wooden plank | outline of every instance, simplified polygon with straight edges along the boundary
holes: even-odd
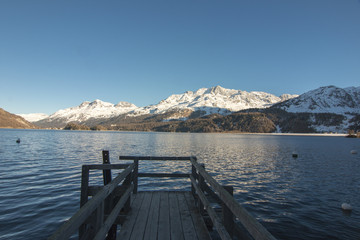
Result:
[[[121,228],[120,232],[117,237],[117,239],[126,240],[130,239],[131,235],[135,225],[136,220],[140,210],[140,208],[142,204],[144,195],[142,194],[136,194],[135,198],[131,207],[131,209],[126,218],[123,225]]]
[[[146,224],[148,219],[150,205],[151,205],[152,196],[152,192],[145,192],[141,194],[144,195],[144,198],[138,215],[135,224],[135,228],[132,233],[130,239],[133,240],[143,239],[145,231]]]
[[[213,188],[218,194],[220,198],[229,208],[249,232],[255,240],[275,240],[275,239],[268,230],[264,227],[252,216],[248,213],[246,209],[241,206],[220,184],[203,169],[196,161],[192,159],[191,161],[198,171]]]
[[[235,223],[234,220],[234,216],[230,209],[228,208],[226,204],[222,203],[222,215],[223,223],[230,236],[233,237],[234,231],[234,227]],[[233,187],[231,186],[223,186],[226,191],[228,191],[233,197]]]
[[[119,156],[119,160],[140,160],[157,161],[175,161],[173,160],[180,161],[191,161],[189,160],[193,157],[177,157],[159,156]]]
[[[200,213],[195,205],[195,201],[193,195],[189,193],[184,193],[184,194],[192,219],[198,239],[210,240],[211,238],[206,226],[204,222],[202,217],[201,217]]]
[[[96,195],[81,208],[67,221],[51,236],[50,235],[49,239],[68,239],[80,226],[94,211],[104,200],[108,196],[109,196],[116,187],[133,169],[134,165],[130,165],[130,166],[118,175],[111,183],[107,185]]]
[[[176,178],[189,178],[190,174],[182,173],[138,173],[138,177],[144,177],[159,178],[163,177]]]
[[[159,217],[158,236],[158,240],[166,240],[170,239],[170,231],[169,206],[169,202],[168,193],[166,192],[161,192],[160,195],[160,206]]]
[[[93,196],[97,194],[97,193],[101,191],[104,186],[89,186],[87,192],[88,196]],[[118,186],[114,189],[113,194],[113,195],[118,196],[122,195],[126,190],[126,188],[129,186]]]
[[[169,192],[169,201],[170,213],[169,211],[170,217],[170,229],[171,239],[174,240],[183,240],[184,238],[182,229],[181,216],[180,218],[179,205],[178,200],[175,192],[171,192],[170,194]]]
[[[106,165],[102,164],[93,164],[91,165],[83,165],[92,170],[97,170],[95,169],[99,170],[114,169],[125,169],[132,164],[104,164]]]
[[[176,194],[179,205],[179,209],[183,234],[185,240],[194,240],[198,239],[192,218],[183,192],[180,192]]]
[[[159,221],[160,201],[160,193],[153,193],[152,201],[151,202],[149,214],[147,223],[145,229],[145,231],[144,240],[150,240],[157,239],[157,233]]]

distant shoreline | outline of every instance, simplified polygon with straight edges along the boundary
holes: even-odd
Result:
[[[279,136],[319,136],[319,137],[323,136],[340,137],[344,137],[348,136],[348,134],[342,133],[262,133],[240,132],[235,131],[215,132],[173,132],[151,131],[131,131],[103,130],[75,130],[53,129],[42,129],[16,128],[12,128],[0,127],[0,129],[4,129],[25,130],[42,130],[67,131],[71,131],[98,132],[141,132],[162,133],[194,133],[199,134],[203,133],[208,134],[233,134],[254,135],[258,135]]]

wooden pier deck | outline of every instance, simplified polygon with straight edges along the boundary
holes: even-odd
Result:
[[[143,239],[160,239],[158,240],[165,239],[202,240],[211,239],[207,228],[200,213],[196,207],[194,199],[190,192],[172,192],[162,191],[160,192],[141,192],[136,195],[129,213],[126,217],[123,225],[117,237],[118,240]]]
[[[77,236],[81,240],[93,239],[98,240],[156,239],[163,240],[210,239],[214,237],[222,239],[235,239],[276,240],[273,236],[232,197],[233,188],[229,186],[222,186],[211,176],[206,172],[203,164],[199,164],[195,157],[124,156],[120,156],[119,160],[133,161],[129,164],[110,164],[109,151],[103,151],[103,164],[83,165],[81,186],[80,209],[53,234],[47,239],[52,240],[69,239]],[[138,181],[142,178],[186,178],[191,180],[191,191],[186,192],[174,191],[159,191],[138,192]],[[153,173],[139,172],[139,164],[144,161],[162,161],[166,162],[183,161],[189,162],[189,172],[163,173]],[[103,170],[103,186],[92,186],[89,182],[90,171]],[[124,169],[112,180],[111,170]]]

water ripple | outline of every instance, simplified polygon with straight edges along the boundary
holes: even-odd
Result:
[[[105,149],[110,150],[110,159],[112,163],[119,163],[118,155],[172,155],[183,156],[196,155],[201,163],[205,163],[205,169],[222,184],[234,186],[234,196],[240,203],[279,239],[360,239],[359,191],[360,181],[360,156],[349,154],[352,149],[360,150],[360,142],[353,139],[330,137],[273,136],[265,135],[165,133],[96,132],[47,131],[37,130],[10,130],[2,129],[0,141],[0,239],[45,239],[79,208],[81,165],[88,164],[101,163],[101,150]],[[164,190],[170,187],[175,190],[190,190],[190,183],[187,179],[181,182],[166,178],[160,182],[144,178],[139,181],[139,190]],[[145,162],[140,164],[140,171],[153,172],[191,172],[187,163],[175,163],[167,165],[162,162]],[[90,184],[102,184],[102,171],[91,171]],[[345,215],[340,209],[341,202],[349,202],[355,207],[351,215]],[[299,157],[295,159],[290,154],[297,150]],[[22,140],[20,145],[14,142],[19,136]]]

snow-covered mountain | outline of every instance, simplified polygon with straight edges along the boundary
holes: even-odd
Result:
[[[44,113],[32,113],[28,114],[17,114],[22,117],[26,120],[30,122],[34,122],[39,121],[48,117],[49,117],[49,115]]]
[[[145,107],[138,107],[131,103],[125,102],[121,102],[115,105],[111,103],[96,100],[92,102],[84,102],[78,106],[60,110],[36,123],[40,125],[49,127],[53,122],[58,126],[63,125],[69,122],[77,122],[81,123],[91,119],[102,119],[115,117],[124,114],[130,117],[134,117],[149,114],[162,114],[170,112],[173,114],[165,120],[176,119],[180,119],[184,120],[192,112],[201,111],[201,115],[205,115],[213,113],[227,114],[245,109],[254,108],[265,108],[279,102],[298,96],[294,95],[285,94],[279,97],[265,92],[248,92],[239,90],[227,89],[218,86],[210,88],[202,88],[194,92],[188,91],[182,94],[174,94],[154,105],[150,105]]]
[[[134,115],[149,114],[160,114],[177,109],[182,110],[186,109],[194,111],[200,110],[204,112],[204,115],[215,113],[225,114],[251,108],[265,108],[273,105],[274,104],[299,96],[295,95],[285,94],[278,97],[269,93],[253,91],[254,92],[248,92],[239,90],[227,89],[220,86],[209,88],[202,88],[195,91],[188,91],[182,94],[175,94],[170,96],[164,100],[161,101],[157,104],[137,109],[133,113]],[[178,115],[180,119],[183,116]]]
[[[81,123],[92,118],[109,118],[132,111],[138,107],[131,103],[125,102],[119,102],[118,104],[114,104],[102,101],[98,99],[92,102],[86,101],[78,106],[60,110],[49,116],[48,117],[37,122],[41,126],[50,127],[54,122],[56,126],[60,125],[64,125],[70,122],[77,122]]]
[[[278,107],[288,112],[294,112],[327,113],[334,113],[338,114],[353,113],[360,114],[360,87],[341,88],[334,86],[325,86],[305,93],[296,98],[291,99],[287,101],[276,105],[275,107]]]

